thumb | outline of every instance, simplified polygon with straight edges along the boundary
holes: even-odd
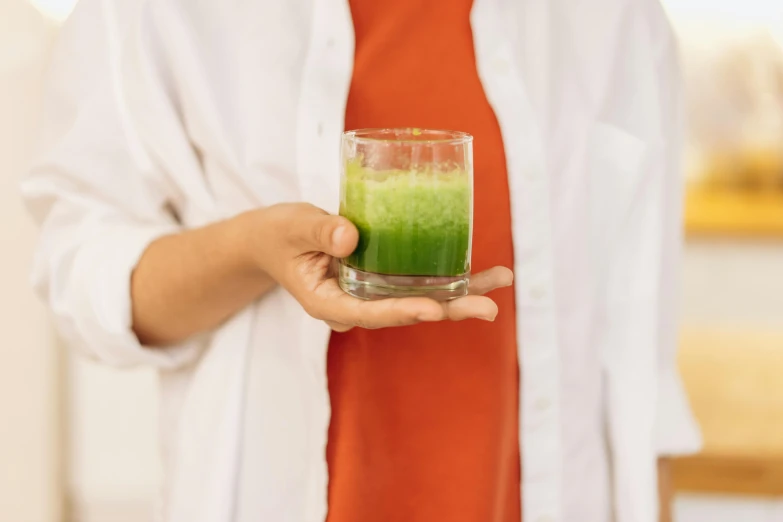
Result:
[[[325,253],[333,257],[340,258],[350,255],[356,247],[358,242],[358,232],[355,226],[347,219],[343,217],[331,215],[324,212],[310,215],[303,217],[299,234],[300,246],[304,251],[316,251]]]

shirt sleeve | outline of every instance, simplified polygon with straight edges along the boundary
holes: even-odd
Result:
[[[616,518],[620,521],[654,521],[657,515],[656,477],[658,456],[693,452],[699,448],[699,434],[682,387],[677,367],[679,280],[682,246],[683,191],[684,179],[681,168],[682,144],[682,99],[674,43],[664,16],[652,21],[640,11],[622,29],[623,45],[618,47],[616,65],[609,86],[609,97],[603,116],[609,121],[598,140],[608,154],[605,167],[600,170],[603,180],[613,179],[615,184],[601,187],[614,190],[605,200],[620,209],[613,215],[606,257],[606,285],[601,287],[603,307],[600,332],[606,394],[607,434],[611,453]]]
[[[683,236],[683,197],[684,177],[682,169],[684,164],[683,153],[685,144],[684,97],[676,42],[670,30],[666,36],[658,67],[658,75],[660,79],[660,96],[663,113],[664,140],[663,185],[662,203],[666,211],[662,213],[663,225],[661,260],[661,293],[658,305],[660,340],[659,344],[657,409],[656,416],[656,440],[659,454],[672,456],[697,452],[701,446],[701,436],[699,428],[692,414],[677,365],[677,356],[679,344],[678,325]]]
[[[116,12],[117,8],[128,10],[132,3],[109,0],[83,0],[64,28],[53,59],[38,159],[20,186],[29,211],[41,226],[40,237],[33,264],[32,279],[34,287],[51,308],[58,331],[67,342],[95,359],[118,366],[143,364],[172,369],[190,362],[199,352],[200,342],[192,341],[161,350],[142,346],[132,331],[130,281],[134,269],[147,246],[157,238],[180,231],[174,190],[162,171],[145,151],[143,138],[128,116],[131,112],[124,89],[127,77],[148,76],[155,69],[153,56],[148,45],[140,45],[141,12]],[[150,110],[165,99],[161,92],[162,79],[133,83],[149,89]],[[156,112],[164,120],[171,111],[161,110]],[[126,38],[130,45],[119,46]]]

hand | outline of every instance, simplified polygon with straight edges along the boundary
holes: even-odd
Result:
[[[300,303],[308,314],[327,323],[336,331],[346,331],[356,326],[370,329],[446,320],[458,321],[471,318],[493,321],[498,312],[497,305],[483,294],[500,287],[511,286],[513,279],[511,269],[496,267],[472,276],[469,287],[469,295],[446,302],[440,302],[424,297],[392,298],[375,301],[365,301],[349,295],[340,288],[332,266],[335,259],[349,256],[357,246],[358,232],[352,223],[343,217],[331,215],[309,204],[296,203],[275,205],[252,213],[252,219],[263,221],[249,228],[262,233],[250,244],[257,264]]]

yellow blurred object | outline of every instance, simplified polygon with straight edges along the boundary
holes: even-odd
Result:
[[[689,236],[721,236],[756,237],[783,237],[783,191],[742,191],[694,186],[689,189],[686,196],[686,208],[685,213],[686,231]]]
[[[683,334],[680,366],[693,409],[703,431],[704,449],[699,455],[675,460],[673,464],[673,477],[675,489],[679,491],[777,496],[783,495],[783,334],[752,331],[709,331],[689,331]]]
[[[686,230],[691,235],[783,236],[783,52],[777,40],[763,26],[752,30],[728,32],[715,35],[708,45],[694,33],[684,40],[690,130],[689,143],[689,183],[686,204]]]
[[[716,152],[707,160],[704,172],[700,173],[701,186],[717,190],[724,189],[758,191],[768,191],[783,190],[783,143],[780,149],[766,148],[748,149],[735,152],[729,151]]]
[[[780,150],[766,148],[750,149],[740,152],[725,151],[717,152],[703,162],[703,174],[697,177],[698,181],[689,185],[686,197],[686,210],[685,214],[686,230],[689,235],[721,235],[783,237],[783,146]]]

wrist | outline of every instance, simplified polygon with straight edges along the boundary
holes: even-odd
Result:
[[[268,239],[264,237],[266,227],[263,227],[264,209],[260,209],[242,213],[226,221],[227,227],[226,238],[229,243],[229,250],[234,253],[237,269],[249,275],[261,278],[267,276],[268,270],[266,255]]]

